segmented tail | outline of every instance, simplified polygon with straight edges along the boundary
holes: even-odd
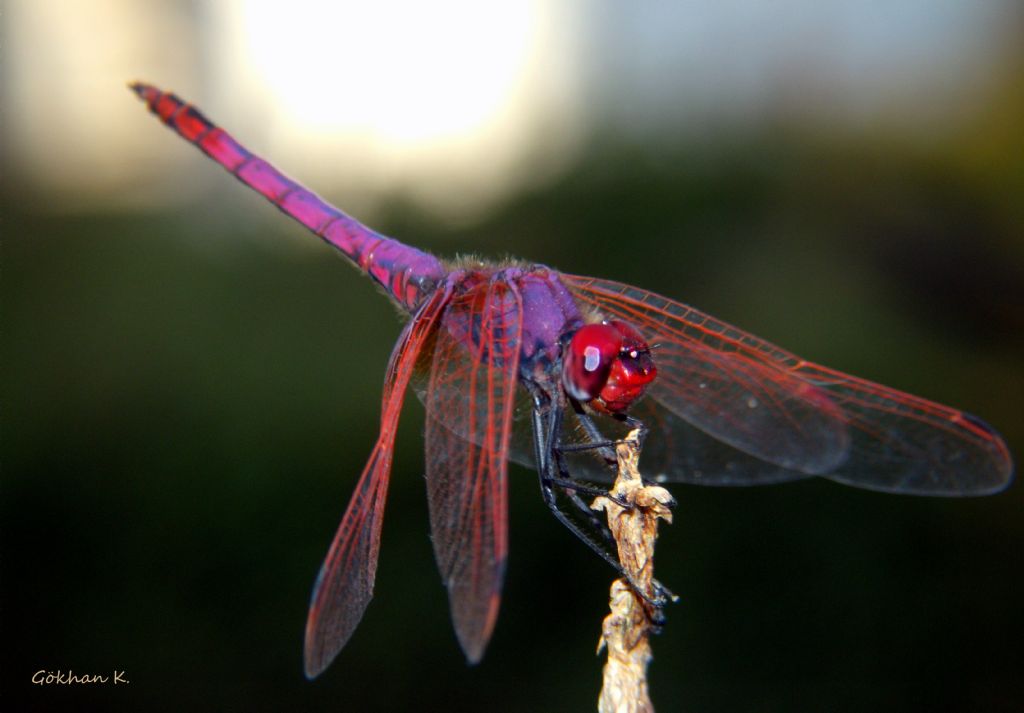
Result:
[[[373,231],[285,176],[266,161],[248,151],[225,131],[212,123],[195,108],[171,93],[164,92],[148,84],[137,82],[128,85],[163,122],[222,166],[243,183],[260,193],[279,209],[340,251],[378,283],[410,313],[433,291],[447,273],[438,258]]]

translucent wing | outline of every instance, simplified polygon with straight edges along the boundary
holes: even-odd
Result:
[[[683,304],[631,286],[591,277],[561,276],[580,303],[609,318],[624,319],[640,329],[655,348],[658,376],[648,393],[654,403],[640,402],[635,415],[652,419],[651,427],[665,436],[654,448],[668,479],[717,484],[755,484],[818,474],[852,485],[894,492],[939,495],[968,495],[995,492],[1007,484],[1014,468],[1006,445],[990,427],[968,414],[808,362]]]
[[[453,298],[442,319],[435,344],[424,400],[426,407],[426,475],[433,544],[444,584],[448,589],[451,613],[459,641],[470,663],[479,661],[492,633],[498,610],[508,547],[507,498],[507,461],[519,363],[521,327],[521,300],[515,285],[503,282],[485,283]]]
[[[406,327],[392,353],[385,379],[380,434],[356,487],[316,581],[306,626],[304,657],[306,676],[312,679],[326,668],[352,635],[371,599],[378,557],[383,511],[393,455],[395,434],[406,388],[421,350],[437,325],[439,315],[450,295],[450,290],[438,289]]]

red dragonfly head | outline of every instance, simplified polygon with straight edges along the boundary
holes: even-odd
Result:
[[[605,321],[599,324],[588,324],[579,329],[571,338],[563,359],[562,376],[563,386],[569,395],[601,412],[613,414],[624,413],[642,394],[657,372],[648,345],[636,330],[622,321]]]

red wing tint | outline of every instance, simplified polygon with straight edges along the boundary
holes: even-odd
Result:
[[[405,391],[420,351],[437,325],[438,317],[450,294],[450,290],[438,290],[405,328],[391,356],[384,387],[380,435],[361,476],[316,581],[306,627],[304,656],[306,677],[313,678],[327,667],[351,636],[371,599],[379,549],[383,511],[393,455],[394,439]]]
[[[442,578],[449,592],[450,610],[459,641],[470,663],[480,661],[496,622],[508,546],[507,497],[507,461],[520,350],[521,300],[514,285],[502,282],[482,283],[451,300],[438,333],[426,390],[426,477],[433,544]]]
[[[622,319],[637,326],[651,345],[659,375],[648,393],[668,411],[667,422],[677,417],[678,427],[668,429],[685,437],[685,443],[662,443],[666,478],[713,484],[752,484],[818,474],[852,485],[895,492],[940,495],[986,494],[1003,488],[1012,476],[1012,462],[1004,442],[990,427],[966,413],[813,364],[683,304],[628,285],[598,279],[563,275],[563,280],[580,302],[609,318]],[[709,463],[695,462],[690,444],[715,456]],[[713,447],[704,433],[733,448]]]

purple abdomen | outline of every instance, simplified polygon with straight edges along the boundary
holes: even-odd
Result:
[[[378,283],[407,311],[413,312],[443,279],[447,271],[436,257],[373,231],[285,176],[266,161],[248,151],[227,133],[204,117],[200,112],[177,97],[146,84],[134,83],[131,88],[163,122],[281,210],[340,251]]]

